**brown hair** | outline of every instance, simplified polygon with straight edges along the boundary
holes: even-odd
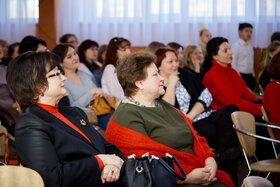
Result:
[[[183,55],[182,65],[185,67],[187,67],[191,69],[192,70],[194,70],[194,65],[190,57],[190,56],[194,51],[197,48],[199,48],[195,45],[188,45],[188,46],[184,48]]]
[[[265,65],[268,66],[270,64],[271,58],[269,54],[272,53],[277,50],[280,46],[280,41],[276,41],[278,40],[271,42],[268,47],[267,50],[267,52],[265,60]]]
[[[268,72],[272,78],[279,80],[280,80],[280,52],[278,52],[272,59],[269,66],[268,71]]]
[[[156,57],[157,57],[156,64],[157,67],[160,67],[163,60],[166,56],[166,53],[169,52],[173,52],[177,58],[177,54],[175,50],[168,47],[162,47],[158,49],[157,49],[155,53]]]
[[[116,37],[115,37],[111,39],[108,45],[106,52],[105,60],[103,65],[102,68],[102,72],[106,66],[106,65],[111,64],[115,66],[117,65],[118,58],[117,55],[117,51],[121,46],[124,42],[126,45],[126,46],[130,46],[131,45],[130,41],[124,38]]]
[[[52,50],[52,54],[53,53],[60,57],[61,61],[61,63],[62,63],[67,54],[69,47],[73,48],[74,49],[72,45],[66,44],[60,44],[56,45],[54,49]],[[64,75],[64,71],[62,67],[59,64],[58,66],[62,74]]]
[[[13,59],[9,64],[7,70],[7,85],[11,93],[19,105],[21,110],[25,111],[26,108],[31,106],[35,104],[38,100],[38,96],[39,96],[42,90],[48,87],[48,83],[46,75],[49,71],[56,67],[60,62],[60,58],[56,55],[49,52],[27,52]]]
[[[138,52],[128,55],[121,60],[120,61],[116,68],[117,76],[120,83],[124,91],[125,96],[132,96],[136,94],[138,88],[135,84],[136,81],[143,80],[147,77],[147,73],[146,70],[149,65],[155,62],[156,58],[155,56],[150,53],[144,52]]]

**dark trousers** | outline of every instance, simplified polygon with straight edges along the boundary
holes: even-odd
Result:
[[[233,123],[231,119],[231,113],[235,111],[238,111],[238,108],[234,105],[228,105],[214,112],[208,117],[206,118],[193,123],[193,126],[200,136],[202,136],[206,138],[208,144],[211,148],[215,148],[216,152],[223,152],[231,148],[238,147],[239,143],[238,144],[238,139],[235,131],[233,128]]]
[[[252,90],[252,92],[255,88],[256,84],[254,76],[251,74],[240,73],[240,74],[242,78],[245,82],[246,86]]]
[[[234,182],[237,187],[238,181],[237,172],[238,168],[237,163],[239,154],[241,156],[241,152],[239,148],[239,144],[237,136],[235,131],[233,128],[233,123],[231,119],[231,112],[238,111],[238,107],[234,105],[228,105],[214,112],[208,117],[193,123],[193,126],[200,136],[202,136],[206,138],[208,144],[211,148],[215,148],[215,158],[217,162],[219,169],[224,171],[230,175]]]

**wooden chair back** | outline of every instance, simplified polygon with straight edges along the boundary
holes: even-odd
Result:
[[[236,128],[239,129],[244,130],[251,133],[256,133],[256,128],[254,116],[248,112],[236,111],[237,112],[233,112],[231,115],[232,120]],[[237,131],[236,130],[239,141],[247,156],[247,157],[251,157],[255,155],[256,149],[256,138],[248,136]]]

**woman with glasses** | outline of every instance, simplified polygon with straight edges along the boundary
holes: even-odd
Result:
[[[76,50],[74,51],[78,51],[78,41],[77,37],[73,34],[67,33],[69,34],[64,34],[64,35],[60,37],[59,42],[60,40],[60,44],[68,44],[72,46],[74,46],[72,47]]]
[[[103,66],[103,73],[101,81],[102,87],[103,90],[109,94],[117,98],[117,102],[119,102],[123,99],[124,95],[123,89],[122,88],[117,78],[117,76],[115,70],[118,60],[129,54],[130,54],[130,49],[131,43],[127,39],[115,37],[111,39],[108,45],[106,53],[105,60]]]
[[[44,181],[46,187],[77,186],[118,186],[118,180],[124,157],[120,150],[115,146],[107,142],[89,123],[86,114],[80,109],[76,107],[57,106],[57,102],[66,94],[65,84],[66,77],[61,74],[57,66],[61,63],[58,56],[48,52],[27,52],[17,57],[10,62],[7,71],[7,82],[9,89],[24,113],[18,121],[15,128],[16,148],[17,154],[21,164],[26,167],[32,168],[40,174]]]
[[[97,61],[97,58],[99,46],[98,43],[92,40],[86,40],[82,42],[78,49],[78,54],[81,62],[86,65],[86,66],[90,71],[90,75],[93,76],[92,78],[96,83],[98,87],[101,87],[101,83],[102,71],[101,72],[102,65],[101,63]]]

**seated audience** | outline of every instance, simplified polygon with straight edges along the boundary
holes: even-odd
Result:
[[[203,57],[204,60],[207,53],[206,48],[208,42],[211,38],[212,36],[209,30],[204,27],[202,28],[197,32],[199,32],[199,36],[200,42],[198,45],[201,49]]]
[[[67,91],[67,95],[70,102],[70,106],[76,106],[82,108],[86,108],[91,101],[96,97],[101,96],[109,97],[109,95],[105,93],[102,89],[98,88],[87,74],[83,72],[78,70],[79,64],[79,57],[76,52],[74,48],[70,45],[64,44],[59,44],[54,48],[52,52],[60,57],[61,59],[59,66],[61,69],[62,73],[67,79],[64,84]],[[98,124],[101,128],[106,129],[107,123],[111,114],[110,115],[102,116],[98,117]]]
[[[16,111],[17,105],[10,93],[7,87],[6,75],[7,67],[9,60],[5,58],[4,57],[4,52],[2,46],[0,46],[0,117],[1,125],[5,126],[5,127],[8,131],[10,133],[14,136],[14,126],[19,117],[19,114],[17,110]]]
[[[175,42],[171,42],[167,44],[167,46],[175,50],[176,52],[179,64],[179,66],[183,68],[182,62],[183,58],[183,53],[184,47],[181,45]]]
[[[166,47],[163,43],[155,41],[152,42],[147,46],[145,50],[146,52],[150,52],[150,53],[154,54],[157,49],[161,47]]]
[[[70,45],[74,48],[77,53],[78,51],[78,41],[77,37],[73,34],[69,34],[69,33],[67,34],[63,34],[65,35],[61,36],[59,40],[60,44],[66,44]]]
[[[123,99],[124,95],[123,89],[122,88],[117,78],[116,71],[115,73],[115,68],[119,60],[128,54],[130,54],[130,50],[131,42],[126,39],[117,37],[113,37],[110,41],[107,48],[105,59],[103,66],[103,74],[101,80],[102,88],[104,91],[112,96],[116,97],[118,103]]]
[[[17,123],[15,129],[16,149],[19,160],[22,165],[33,169],[39,173],[43,179],[46,187],[79,186],[120,186],[118,181],[122,164],[124,158],[122,152],[115,146],[107,142],[103,138],[89,123],[86,114],[80,109],[76,107],[57,107],[56,103],[66,94],[64,83],[66,79],[60,72],[58,68],[60,61],[60,57],[48,52],[27,52],[17,57],[9,63],[7,74],[7,82],[10,90],[24,113]]]
[[[92,77],[92,75],[94,76],[93,81],[94,82],[96,83],[97,87],[101,87],[101,83],[102,71],[101,72],[102,65],[101,63],[97,61],[98,48],[99,46],[97,42],[90,40],[84,40],[78,48],[78,54],[81,62],[86,65],[86,67],[90,70],[91,74]]]
[[[199,48],[195,45],[188,45],[188,46],[184,48],[183,57],[182,66],[183,64],[182,68],[185,68],[189,70],[193,73],[196,74],[202,81],[202,76],[201,67],[203,62],[203,58],[202,53]]]
[[[267,85],[270,81],[270,75],[267,70],[268,70],[268,67],[273,56],[279,52],[280,50],[280,40],[278,41],[274,41],[270,43],[267,49],[266,57],[265,61],[265,65],[266,67],[262,72],[259,79],[259,83],[261,86],[264,91]]]
[[[237,106],[231,105],[226,106],[216,111],[214,111],[209,107],[212,101],[212,96],[199,79],[198,77],[186,69],[178,68],[179,65],[177,60],[176,53],[173,49],[165,48],[159,48],[156,52],[157,59],[156,64],[159,70],[160,75],[164,78],[164,87],[166,91],[162,97],[162,99],[179,109],[192,120],[194,129],[198,132],[199,135],[205,137],[210,147],[215,149],[216,155],[220,155],[221,157],[225,157],[224,155],[230,155],[230,157],[226,157],[224,163],[222,163],[221,169],[231,173],[231,175],[237,183],[237,163],[232,161],[240,155],[239,145],[236,133],[232,126],[231,113],[238,110]]]
[[[225,172],[217,170],[217,166],[214,159],[214,155],[210,150],[206,142],[205,138],[198,136],[196,132],[193,128],[190,119],[183,114],[180,110],[176,110],[172,105],[162,100],[156,100],[160,95],[164,94],[164,80],[159,74],[158,70],[155,64],[156,59],[152,54],[144,52],[129,55],[122,60],[118,65],[116,69],[118,78],[124,90],[125,97],[118,107],[108,125],[105,135],[107,141],[113,143],[121,149],[126,157],[135,153],[137,157],[147,152],[151,155],[155,155],[162,156],[168,153],[175,156],[184,169],[187,174],[186,181],[177,181],[180,186],[198,186],[211,184],[211,186],[234,186],[232,180]]]
[[[210,40],[207,45],[207,52],[208,54],[205,61],[203,65],[207,71],[204,77],[203,82],[206,87],[209,90],[213,97],[213,102],[212,100],[211,106],[214,110],[218,110],[227,105],[233,104],[237,106],[240,111],[245,111],[250,113],[256,116],[262,116],[261,109],[261,99],[257,97],[247,88],[245,83],[237,71],[233,69],[231,65],[233,56],[229,46],[226,38],[221,37],[217,37]]]
[[[269,66],[268,67],[268,72],[271,78],[269,83],[268,84],[265,89],[263,101],[263,105],[265,110],[267,113],[269,120],[276,125],[280,126],[280,76],[280,52],[278,52],[272,59]],[[280,130],[275,129],[274,132],[276,139],[280,140]]]
[[[19,48],[19,49],[18,53],[21,54],[28,51],[43,52],[48,50],[47,47],[47,45],[45,41],[43,40],[41,40],[33,36],[28,36],[24,37],[20,43]]]

